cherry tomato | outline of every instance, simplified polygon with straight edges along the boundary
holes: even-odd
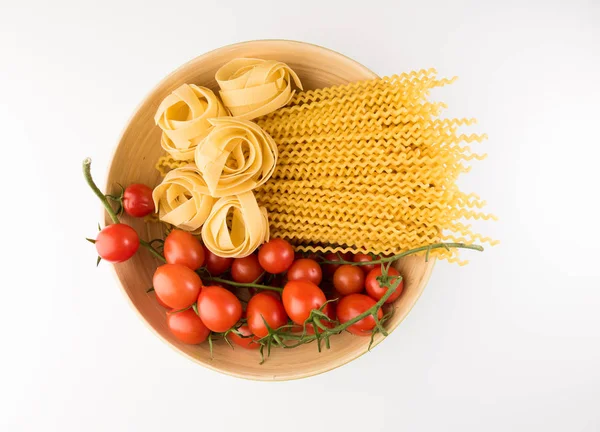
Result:
[[[311,310],[320,308],[326,301],[325,295],[319,287],[311,282],[303,281],[290,281],[285,286],[282,295],[283,302],[285,310],[289,317],[297,324],[303,324],[310,315]]]
[[[167,313],[167,325],[172,334],[179,340],[188,344],[198,344],[206,340],[211,330],[209,330],[198,316],[192,309],[189,309],[184,311]]]
[[[306,280],[315,284],[315,285],[319,285],[322,280],[322,272],[320,266],[315,260],[303,258],[294,262],[288,270],[287,275],[288,280],[292,281],[295,280]]]
[[[155,211],[155,207],[152,196],[152,189],[146,185],[140,184],[131,184],[125,189],[123,197],[123,207],[126,213],[135,217],[143,217],[154,212]]]
[[[95,244],[98,255],[103,259],[109,262],[116,263],[126,261],[134,255],[139,246],[139,238],[135,230],[128,225],[119,223],[107,226],[98,233]]]
[[[164,264],[156,269],[153,278],[153,284],[156,294],[165,304],[174,309],[179,310],[190,306],[197,300],[202,286],[202,282],[199,276],[192,270],[180,264]]]
[[[371,297],[361,294],[351,294],[340,299],[337,308],[337,316],[341,324],[344,323],[354,318],[375,305],[377,303]],[[360,320],[347,328],[348,331],[356,335],[367,336],[371,334],[371,330],[375,327],[375,321],[371,315]],[[383,313],[380,307],[377,314],[380,319],[383,315]]]
[[[224,332],[234,326],[241,317],[242,313],[242,307],[238,298],[231,292],[224,288],[217,286],[203,287],[200,293],[197,304],[199,316],[207,327],[214,332]]]
[[[258,258],[254,253],[246,257],[234,259],[231,268],[231,275],[233,280],[240,283],[252,283],[258,280],[264,271],[262,267],[260,266]]]
[[[164,255],[168,264],[181,264],[195,271],[203,265],[205,256],[203,247],[199,240],[189,233],[184,231],[175,229],[169,233],[164,242]]]
[[[207,247],[203,245],[205,254],[205,265],[207,269],[212,276],[217,276],[222,274],[226,272],[231,266],[234,258],[220,257],[211,252]]]
[[[347,295],[363,291],[365,282],[365,273],[357,266],[347,264],[339,267],[335,272],[333,278],[333,283],[336,290],[343,295]]]
[[[325,264],[323,267],[327,275],[331,277],[340,266],[342,264]],[[340,258],[337,253],[329,253],[324,256],[324,260],[331,261],[340,261]],[[348,261],[352,261],[352,253],[347,253],[343,254],[339,254],[343,260]]]
[[[265,320],[271,329],[276,329],[287,324],[287,316],[282,302],[275,297],[267,293],[258,293],[250,299],[247,308],[247,320],[248,326],[254,335],[261,337],[268,336],[268,330],[264,322]]]
[[[235,344],[247,349],[258,349],[261,345],[255,342],[257,339],[252,333],[247,325],[243,325],[236,330],[244,336],[251,336],[249,337],[242,337],[237,334],[233,332],[230,332],[227,337]]]
[[[382,274],[380,267],[369,272],[366,278],[365,287],[366,285],[366,291],[369,296],[376,300],[380,300],[387,291],[388,287],[382,287],[377,280],[377,277]],[[396,300],[401,294],[403,290],[404,286],[404,280],[401,280],[394,293],[387,299],[385,303],[390,303]],[[388,270],[388,276],[399,276],[399,272],[395,268],[391,267]]]
[[[270,273],[277,274],[285,272],[292,264],[294,260],[294,251],[290,243],[282,239],[277,238],[269,241],[261,246],[258,253],[258,257],[261,267]]]
[[[371,255],[361,253],[357,253],[352,258],[353,262],[369,262],[373,261],[373,259]],[[362,269],[365,274],[374,269],[378,266],[381,266],[378,264],[372,264],[368,265],[365,265],[357,266]]]

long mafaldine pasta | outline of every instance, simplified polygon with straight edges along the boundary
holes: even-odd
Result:
[[[433,103],[428,100],[430,90],[451,83],[454,79],[437,79],[435,70],[430,69],[323,89],[312,90],[296,94],[286,107],[256,120],[257,124],[273,137],[278,146],[279,161],[271,179],[255,191],[258,203],[268,209],[271,235],[289,240],[301,251],[322,252],[355,252],[389,254],[442,241],[480,242],[494,244],[494,240],[473,232],[472,227],[463,221],[467,219],[494,219],[493,215],[480,211],[486,204],[476,195],[463,193],[456,184],[458,177],[469,170],[468,161],[484,159],[485,155],[474,154],[466,143],[478,143],[487,138],[485,134],[462,134],[458,128],[475,123],[473,119],[439,119],[444,103]],[[437,249],[431,255],[461,263],[457,250]]]
[[[183,230],[199,234],[200,229],[212,210],[214,199],[210,196],[205,182],[194,166],[186,166],[170,171],[163,180],[153,191],[154,204],[160,220],[175,226]]]
[[[270,178],[274,171],[277,160],[277,147],[272,138],[253,122],[232,118],[222,118],[209,120],[214,127],[211,131],[198,145],[195,152],[195,162],[198,169],[202,174],[210,193],[214,197],[221,197],[229,195],[235,195],[250,191],[263,184]]]
[[[176,160],[193,160],[196,146],[208,133],[212,126],[208,119],[229,115],[221,102],[210,89],[192,84],[183,84],[162,101],[155,115],[155,122],[162,129],[161,146]]]
[[[220,94],[224,104],[234,117],[245,120],[251,120],[270,113],[287,104],[293,97],[295,92],[292,88],[292,80],[298,89],[302,89],[301,81],[293,70],[286,64],[278,61],[247,58],[238,58],[227,63],[216,72],[215,78],[221,89]]]
[[[249,255],[264,242],[269,240],[269,225],[267,211],[259,206],[252,192],[247,192],[220,198],[215,204],[202,229],[202,238],[205,245],[210,251],[219,256],[241,258]]]

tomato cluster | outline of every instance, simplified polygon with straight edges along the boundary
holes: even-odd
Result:
[[[174,336],[184,343],[199,343],[207,339],[211,332],[227,335],[229,341],[248,349],[260,348],[260,339],[268,336],[270,332],[286,326],[292,331],[303,332],[314,335],[315,327],[307,322],[313,310],[322,310],[330,319],[320,321],[325,327],[333,328],[337,322],[343,324],[372,308],[388,289],[381,286],[378,278],[383,270],[380,265],[355,265],[354,263],[370,262],[374,257],[362,254],[341,256],[347,263],[341,265],[329,263],[322,268],[317,255],[307,258],[295,255],[292,246],[284,239],[273,239],[259,248],[258,253],[242,258],[231,259],[219,257],[204,247],[196,237],[184,231],[173,230],[164,241],[164,254],[166,263],[157,268],[152,282],[158,301],[169,309],[167,324]],[[370,335],[376,323],[372,316],[368,316],[347,327],[355,335]],[[238,286],[252,288],[243,307]],[[401,283],[387,302],[393,301],[402,293]],[[341,259],[336,253],[322,258],[334,263]],[[399,275],[395,269],[391,268],[386,271],[389,276]],[[271,291],[266,288],[272,285],[258,285],[266,281],[275,286]],[[384,314],[379,308],[378,318]]]

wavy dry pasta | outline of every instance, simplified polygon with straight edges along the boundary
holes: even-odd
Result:
[[[183,84],[175,90],[161,102],[155,116],[155,122],[162,129],[161,146],[176,160],[193,160],[195,147],[208,133],[212,126],[209,119],[228,115],[220,100],[210,89],[192,84]]]
[[[168,172],[164,179],[153,191],[153,198],[156,210],[161,221],[174,225],[181,229],[198,234],[202,225],[209,215],[215,200],[209,195],[207,186],[202,177],[193,166],[185,166]]]
[[[446,104],[429,102],[430,90],[451,83],[454,79],[436,79],[436,70],[430,69],[323,89],[313,90],[296,94],[288,106],[256,120],[258,124],[273,137],[278,145],[279,161],[271,179],[255,192],[259,204],[268,209],[272,236],[288,239],[301,251],[330,252],[356,252],[390,254],[442,241],[481,242],[495,244],[494,240],[473,232],[472,227],[462,222],[466,219],[494,219],[493,215],[480,211],[486,204],[476,195],[463,193],[456,184],[458,177],[470,169],[468,162],[486,157],[472,151],[466,143],[478,143],[487,138],[485,134],[461,134],[458,128],[474,123],[474,119],[440,119],[439,115]],[[437,249],[431,255],[462,263],[456,250]]]
[[[264,242],[269,240],[269,223],[266,209],[259,206],[252,192],[246,192],[237,195],[233,195],[221,198],[216,202],[202,229],[202,239],[207,248],[216,255],[223,257],[232,257],[241,258],[249,255]]]
[[[245,120],[251,120],[270,113],[285,105],[293,98],[292,80],[298,88],[302,89],[301,81],[293,70],[284,63],[276,61],[247,58],[237,58],[224,65],[217,71],[215,78],[221,89],[220,94],[224,104],[234,117]]]
[[[239,194],[250,191],[263,184],[270,178],[274,171],[278,156],[277,147],[272,138],[253,122],[232,118],[222,118],[209,120],[214,127],[211,131],[198,145],[195,152],[195,162],[198,169],[202,174],[212,197],[220,197]]]

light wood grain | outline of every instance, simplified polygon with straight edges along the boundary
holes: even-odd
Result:
[[[156,86],[138,108],[128,123],[116,148],[107,178],[107,191],[114,191],[116,183],[127,184],[138,181],[154,187],[161,179],[154,166],[162,151],[160,144],[160,129],[154,125],[153,117],[161,100],[182,83],[195,83],[217,90],[214,76],[217,69],[229,60],[238,57],[252,57],[284,61],[299,75],[306,89],[321,88],[376,77],[374,73],[360,64],[340,54],[321,47],[299,42],[270,40],[246,42],[221,48],[194,59],[173,72]],[[133,307],[158,337],[176,350],[199,364],[230,375],[250,379],[270,381],[297,379],[323,373],[353,360],[367,351],[369,338],[343,334],[332,339],[332,349],[318,353],[316,345],[310,344],[289,350],[275,349],[265,364],[259,365],[259,353],[238,348],[233,350],[222,342],[216,343],[212,360],[206,343],[196,346],[181,344],[171,335],[166,327],[165,310],[157,304],[153,294],[147,294],[157,262],[146,250],[140,250],[132,260],[114,266],[114,271],[121,287]],[[388,324],[389,329],[394,329],[403,320],[419,298],[432,271],[434,260],[426,264],[422,257],[411,257],[395,264],[405,278],[405,290],[395,304],[395,314]],[[160,237],[159,227],[138,220],[126,219],[145,239]],[[376,344],[384,338],[379,335]]]

